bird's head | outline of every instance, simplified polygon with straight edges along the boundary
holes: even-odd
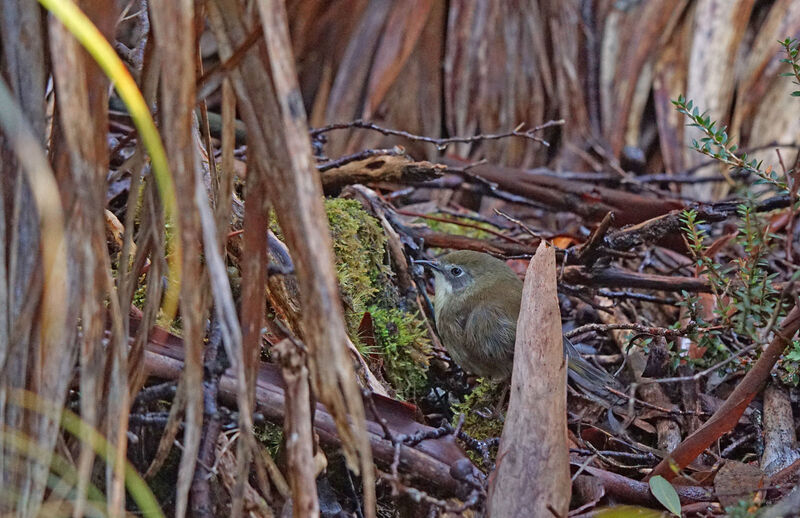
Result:
[[[485,253],[467,250],[461,250],[446,254],[433,261],[418,260],[414,261],[428,268],[433,272],[435,280],[437,300],[443,295],[462,295],[475,289],[479,290],[485,286],[493,285],[497,280],[504,278],[516,278],[514,273],[503,261]]]

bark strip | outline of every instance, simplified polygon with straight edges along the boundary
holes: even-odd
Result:
[[[523,290],[523,298],[517,330],[509,407],[497,457],[497,467],[489,487],[488,508],[490,517],[543,516],[564,516],[568,513],[571,489],[567,443],[566,396],[566,364],[562,342],[560,314],[557,298],[555,249],[543,243],[529,265]]]

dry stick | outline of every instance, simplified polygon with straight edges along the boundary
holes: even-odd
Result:
[[[653,217],[659,216],[672,210],[685,208],[686,202],[665,196],[659,197],[641,195],[582,182],[566,181],[538,173],[536,169],[530,170],[485,164],[471,168],[470,175],[478,175],[485,180],[494,184],[501,189],[519,195],[548,206],[553,210],[572,212],[593,221],[599,221],[610,211],[614,211],[617,224],[621,225],[638,223]],[[454,168],[463,166],[463,162],[450,158],[443,158],[442,162]]]
[[[425,161],[414,161],[407,157],[383,153],[379,155],[366,158],[337,166],[320,175],[323,188],[326,195],[335,195],[348,185],[383,182],[396,183],[413,183],[437,178],[444,174],[446,167]]]
[[[470,183],[464,182],[464,179],[454,176],[445,177],[415,185],[418,187],[434,189],[448,189],[446,190],[458,189],[478,195],[490,196],[507,202],[540,209],[549,209],[548,205],[534,201],[524,196],[514,194],[500,189],[497,185],[487,181],[480,181],[478,177],[467,173],[463,170],[448,168],[446,172],[457,174],[462,177],[466,177],[471,180],[475,180],[475,183]]]
[[[413,448],[404,448],[401,452],[401,462],[399,467],[406,477],[410,476],[425,483],[430,488],[457,494],[462,485],[450,474],[451,466],[469,460],[451,438],[444,437],[436,441],[427,441]],[[181,338],[166,333],[160,333],[164,340],[154,338],[147,345],[146,359],[148,371],[156,378],[175,380],[179,377],[182,369],[183,345]],[[286,405],[284,383],[276,365],[263,363],[259,368],[256,397],[258,408],[267,420],[279,424],[284,422]],[[415,422],[407,404],[381,397],[373,396],[379,415],[395,434],[404,433],[431,432],[431,427]],[[385,433],[380,429],[378,417],[370,412],[369,436],[377,464],[388,467],[393,460],[394,450],[390,442],[384,439]],[[340,445],[341,439],[338,435],[334,419],[323,406],[318,405],[314,417],[314,425],[322,443],[333,446]],[[233,373],[229,372],[222,377],[220,384],[220,397],[228,404],[235,404],[238,391],[237,383]],[[461,432],[458,436],[470,447],[483,454],[486,448],[482,447],[481,442],[467,437]],[[139,322],[132,318],[132,329],[137,330]]]
[[[752,433],[746,434],[732,442],[727,446],[720,453],[720,457],[724,459],[729,457],[733,451],[744,444],[753,444],[750,442],[755,439],[758,434],[757,432],[750,432]]]
[[[731,362],[737,358],[757,348],[759,344],[753,344],[737,352],[725,359],[704,370],[692,375],[664,378],[642,380],[638,383],[641,385],[657,383],[659,384],[689,381],[696,381],[720,368],[726,364]]]
[[[642,293],[627,291],[619,291],[617,292],[600,289],[596,292],[599,296],[607,298],[626,298],[640,300],[650,302],[657,304],[674,305],[679,301],[676,299],[668,298]]]
[[[360,151],[356,153],[344,156],[321,163],[316,166],[318,171],[322,173],[348,164],[357,161],[364,160],[368,158],[379,156],[405,156],[405,149],[401,146],[396,146],[392,148],[378,149],[373,148]]]
[[[706,280],[694,277],[680,277],[640,273],[613,267],[595,270],[587,269],[577,266],[567,266],[564,270],[563,280],[570,284],[579,285],[612,287],[617,288],[635,288],[674,291],[710,292],[711,288]]]
[[[496,228],[509,231],[513,230],[514,225],[503,225],[499,221],[492,219],[487,215],[483,215],[477,212],[474,212],[461,206],[456,204],[454,208],[444,207],[438,207],[437,213],[438,212],[442,214],[490,225]],[[384,196],[388,198],[389,194]]]
[[[677,209],[631,226],[608,235],[605,241],[608,247],[617,250],[626,250],[642,244],[655,242],[669,235],[679,231],[683,224],[681,220],[685,209]],[[734,200],[708,204],[695,204],[685,208],[692,208],[697,211],[698,217],[708,222],[722,221],[732,216],[736,215],[741,201]],[[791,200],[788,195],[778,195],[757,203],[754,208],[756,212],[765,212],[788,206]]]
[[[599,257],[600,253],[599,249],[605,240],[605,236],[614,221],[614,212],[608,212],[595,230],[590,236],[588,240],[580,247],[577,253],[577,262],[590,267]]]
[[[657,475],[661,475],[668,479],[674,478],[676,474],[671,468],[671,464],[676,464],[679,469],[683,469],[723,434],[733,429],[744,411],[768,378],[771,370],[784,350],[800,327],[800,307],[794,306],[785,319],[771,342],[754,365],[723,404],[703,426],[684,440],[669,456],[660,462],[647,478]]]
[[[683,336],[692,331],[695,326],[692,322],[682,329],[673,329],[649,326],[636,323],[601,324],[595,323],[581,326],[563,334],[568,338],[571,338],[592,331],[598,331],[603,332],[611,330],[634,330],[641,334],[656,336],[662,336],[668,338],[673,338]]]
[[[417,502],[422,501],[447,513],[459,514],[469,508],[476,506],[484,495],[483,486],[470,475],[476,471],[470,462],[466,461],[466,472],[463,477],[455,477],[458,471],[456,463],[450,468],[451,475],[470,485],[472,489],[469,496],[461,505],[454,507],[446,501],[432,497],[426,492],[403,484],[399,476],[402,446],[412,447],[427,439],[436,439],[451,434],[458,436],[459,430],[454,431],[448,424],[439,428],[422,431],[418,431],[411,435],[405,434],[393,434],[385,419],[381,417],[371,393],[365,389],[362,394],[367,405],[381,428],[385,439],[391,442],[393,450],[393,456],[389,474],[379,471],[380,477],[391,484],[394,494],[404,494],[409,496]]]
[[[633,396],[631,394],[606,386],[605,388],[612,394],[629,401],[665,414],[674,415],[708,415],[707,413],[695,411],[686,411],[668,408],[664,406],[661,406]],[[648,384],[645,382],[639,382],[631,385],[628,390],[632,393],[635,392],[635,386]]]
[[[520,220],[513,217],[498,209],[494,209],[494,212],[498,215],[519,226],[530,235],[535,238],[542,240],[545,240],[541,235],[537,233]]]
[[[628,478],[624,476],[591,466],[585,466],[585,471],[601,481],[606,493],[617,497],[624,502],[633,504],[652,505],[657,504],[648,484]],[[714,496],[707,490],[701,487],[693,486],[676,486],[676,490],[682,505],[697,502],[708,502],[713,500]]]
[[[426,246],[431,247],[476,250],[497,256],[520,255],[530,255],[534,250],[533,245],[520,245],[515,243],[499,242],[492,242],[458,235],[446,234],[433,231],[426,227],[415,225],[407,225],[400,221],[394,210],[387,210],[385,214],[387,219],[397,231],[417,241],[423,242]]]

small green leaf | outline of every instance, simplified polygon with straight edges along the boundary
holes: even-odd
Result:
[[[598,518],[660,518],[666,514],[661,511],[636,506],[626,505],[622,505],[609,508],[598,509],[595,515]]]
[[[794,349],[788,352],[785,356],[786,359],[790,361],[800,361],[800,351]]]
[[[679,498],[677,493],[673,486],[665,479],[662,476],[658,475],[649,480],[650,489],[655,498],[668,510],[677,516],[680,516],[681,512],[681,507]]]

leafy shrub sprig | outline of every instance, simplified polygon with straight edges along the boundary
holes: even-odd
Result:
[[[689,125],[700,129],[705,136],[698,140],[692,139],[692,149],[730,167],[734,167],[754,175],[759,179],[755,183],[770,184],[782,193],[788,193],[788,185],[785,179],[781,179],[779,175],[769,166],[766,170],[762,169],[762,162],[755,159],[749,159],[746,152],[740,156],[736,154],[737,148],[730,138],[727,132],[727,127],[720,125],[705,112],[700,112],[693,102],[680,95],[678,99],[672,101],[678,112],[686,116],[691,121]]]

